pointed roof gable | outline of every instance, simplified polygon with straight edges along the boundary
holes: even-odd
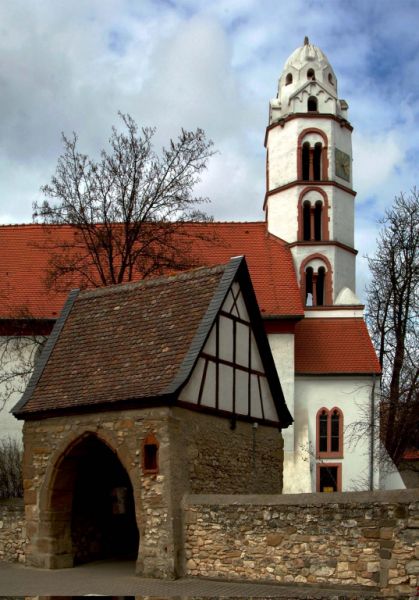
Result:
[[[190,375],[233,281],[238,278],[244,292],[272,393],[274,397],[281,425],[286,427],[292,420],[285,403],[244,257],[232,258],[227,265],[196,269],[176,276],[125,284],[81,292],[76,290],[71,293],[50,337],[25,393],[14,409],[15,416],[25,419],[61,413],[173,403]]]

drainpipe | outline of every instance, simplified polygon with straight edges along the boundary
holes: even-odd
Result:
[[[375,455],[374,457],[375,435],[375,398],[376,376],[374,372],[373,377],[373,383],[371,393],[371,406],[370,404],[371,418],[370,427],[371,431],[370,452],[370,477],[369,488],[372,492],[374,488],[374,463]]]

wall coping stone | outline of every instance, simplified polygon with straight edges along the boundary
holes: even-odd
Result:
[[[409,504],[413,502],[419,502],[419,488],[400,490],[385,490],[353,492],[315,493],[293,494],[269,494],[264,495],[256,494],[243,495],[239,494],[235,495],[209,494],[188,494],[184,496],[183,501],[184,507],[190,507],[196,505],[253,505],[258,506],[265,505],[269,506],[282,505],[303,506],[307,507],[317,505],[335,504],[372,503],[393,503]]]

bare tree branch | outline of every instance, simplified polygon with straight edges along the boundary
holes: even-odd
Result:
[[[368,289],[367,320],[383,371],[381,407],[381,436],[386,448],[396,465],[400,464],[406,449],[419,447],[419,395],[418,376],[419,352],[419,192],[414,188],[410,195],[401,194],[395,198],[392,208],[386,212],[381,222],[383,226],[377,244],[376,254],[368,259],[372,279]]]

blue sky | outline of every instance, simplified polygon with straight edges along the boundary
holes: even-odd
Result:
[[[277,80],[287,58],[306,36],[326,53],[338,78],[339,96],[349,102],[349,118],[353,126],[354,186],[358,193],[356,246],[359,250],[359,292],[367,275],[362,255],[373,250],[377,229],[376,220],[397,194],[419,184],[418,170],[419,128],[419,0],[281,0],[149,0],[42,0],[31,2],[16,0],[0,3],[0,125],[0,223],[31,222],[32,202],[41,198],[39,187],[49,181],[61,149],[60,132],[78,132],[82,149],[92,154],[105,144],[119,111],[130,113],[139,124],[157,126],[156,144],[161,146],[182,127],[189,129],[203,127],[220,153],[212,159],[199,190],[212,199],[207,210],[220,220],[261,220],[264,188],[264,132],[267,122],[269,99],[276,95]]]

